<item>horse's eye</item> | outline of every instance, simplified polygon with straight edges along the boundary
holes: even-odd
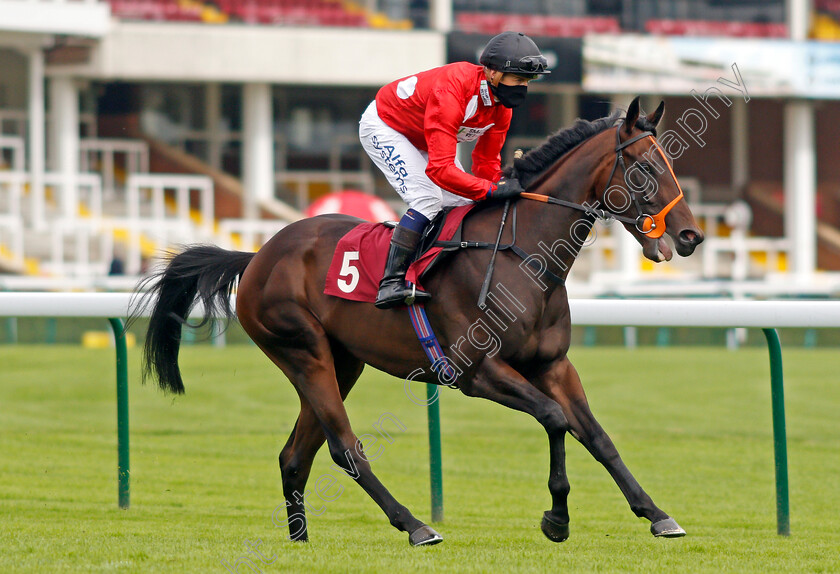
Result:
[[[642,169],[647,173],[653,175],[653,168],[650,163],[645,162],[640,164]]]

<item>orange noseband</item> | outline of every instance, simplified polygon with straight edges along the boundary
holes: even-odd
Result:
[[[673,170],[664,152],[651,134],[650,138],[669,170],[680,193],[661,210],[656,214],[652,216],[646,215],[641,227],[640,231],[652,238],[659,238],[666,232],[665,218],[670,211],[684,196],[684,194]]]

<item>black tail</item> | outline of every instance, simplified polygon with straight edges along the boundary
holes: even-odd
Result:
[[[189,248],[172,258],[164,269],[145,279],[138,290],[152,284],[148,292],[139,295],[133,306],[131,322],[142,314],[155,297],[145,341],[143,356],[143,383],[148,377],[157,378],[160,388],[165,391],[183,394],[184,388],[178,363],[182,328],[196,302],[200,300],[204,309],[204,316],[200,323],[191,326],[198,327],[206,325],[215,315],[235,319],[235,313],[231,306],[230,296],[236,283],[255,254],[225,250],[215,246],[201,246]]]

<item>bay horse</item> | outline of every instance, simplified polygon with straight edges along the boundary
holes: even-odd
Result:
[[[654,136],[665,102],[650,116],[641,115],[637,97],[621,119],[618,112],[594,122],[581,120],[548,138],[544,144],[515,160],[505,173],[517,176],[529,193],[512,201],[520,257],[499,250],[493,278],[517,313],[491,292],[490,304],[480,309],[476,302],[491,255],[490,250],[468,249],[447,256],[423,280],[433,298],[426,306],[429,320],[442,345],[458,355],[457,387],[467,396],[480,397],[532,415],[544,428],[550,441],[549,481],[552,507],[543,514],[540,528],[551,541],[560,542],[569,536],[568,492],[570,488],[565,468],[565,434],[570,433],[607,469],[637,516],[649,519],[653,536],[674,537],[686,534],[673,518],[656,506],[625,466],[614,445],[591,412],[580,379],[567,354],[570,344],[571,320],[566,289],[562,284],[596,216],[615,216],[641,245],[645,256],[654,261],[670,260],[673,252],[661,236],[667,232],[681,257],[690,255],[703,238],[669,162]],[[429,365],[403,308],[380,310],[370,303],[350,301],[324,294],[325,277],[340,238],[362,221],[342,214],[300,220],[282,229],[256,253],[230,251],[211,246],[193,246],[173,257],[161,271],[149,278],[150,290],[135,305],[153,307],[144,347],[144,377],[156,377],[164,392],[184,393],[178,362],[181,329],[195,303],[202,301],[206,321],[219,314],[238,319],[247,334],[292,383],[300,398],[300,413],[279,458],[291,539],[308,541],[303,496],[315,454],[326,440],[333,461],[347,471],[381,508],[395,528],[408,533],[412,546],[439,543],[443,538],[399,503],[376,477],[352,429],[343,402],[367,364],[400,378],[437,384],[446,383]],[[492,243],[500,233],[502,202],[488,202],[474,209],[463,223],[463,238]],[[499,347],[489,351],[475,337],[475,324],[490,326],[495,322]],[[505,241],[512,239],[513,229],[504,229]],[[229,301],[236,290],[235,312]]]

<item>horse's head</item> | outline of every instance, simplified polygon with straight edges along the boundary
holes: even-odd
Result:
[[[601,207],[612,213],[635,219],[635,224],[624,222],[626,228],[642,246],[645,257],[655,262],[672,259],[672,250],[662,238],[666,233],[672,238],[678,254],[683,257],[691,255],[704,238],[688,206],[669,160],[655,138],[655,129],[664,112],[664,102],[648,117],[640,116],[639,96],[632,101],[622,123],[615,127],[615,160],[610,174],[604,184],[599,185],[597,199]]]

